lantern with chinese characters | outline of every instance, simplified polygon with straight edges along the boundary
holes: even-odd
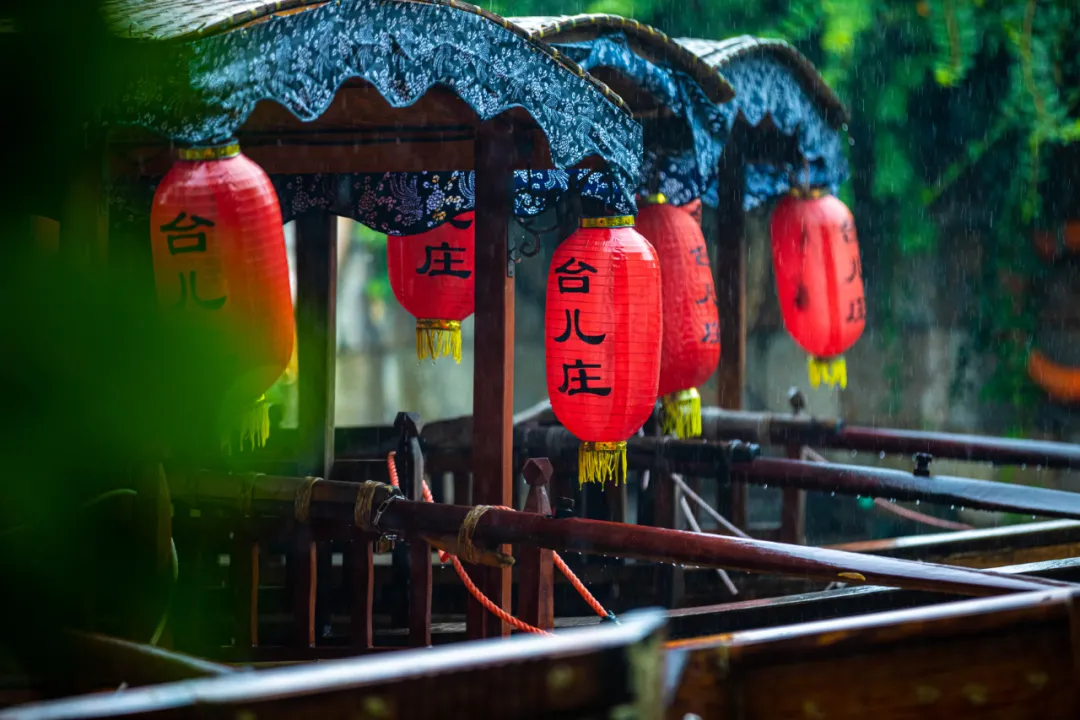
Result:
[[[268,407],[264,395],[286,368],[293,353],[295,327],[281,211],[271,180],[257,164],[243,155],[235,141],[220,146],[180,149],[179,158],[157,188],[151,211],[152,254],[158,300],[165,309],[195,313],[224,337],[236,339],[231,398],[247,408],[242,417],[226,421],[224,446],[231,447],[233,435],[238,430],[241,445],[263,446],[269,433]]]
[[[794,191],[780,201],[774,210],[771,222],[773,260],[778,296],[786,329],[800,347],[811,355],[808,361],[810,384],[816,388],[823,382],[830,386],[847,387],[847,370],[842,354],[858,340],[865,326],[865,299],[858,244],[852,214],[837,197],[816,191]]]
[[[665,434],[674,434],[681,439],[701,435],[701,404],[697,386],[705,382],[717,367],[720,355],[720,343],[717,301],[705,240],[698,221],[686,210],[666,203],[664,195],[653,195],[642,207],[637,218],[637,229],[654,247],[659,258],[662,280],[663,314],[662,355],[658,390],[662,405],[662,428]]]
[[[626,439],[638,431],[654,410],[658,387],[662,330],[660,265],[653,247],[634,229],[632,216],[582,219],[579,229],[559,245],[553,256],[547,282],[545,332],[547,387],[552,409],[562,424],[581,441],[579,448],[579,482],[603,482],[626,478]]]
[[[413,236],[387,237],[387,262],[390,283],[395,295],[404,308],[416,318],[416,346],[418,359],[452,356],[459,364],[461,359],[461,322],[474,312],[474,267],[475,259],[474,212],[467,212],[430,231]]]

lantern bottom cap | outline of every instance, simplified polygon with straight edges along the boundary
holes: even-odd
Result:
[[[682,439],[702,436],[701,407],[701,398],[696,388],[690,388],[672,393],[661,397],[662,412],[661,417],[661,428],[664,435],[673,435],[678,438]]]
[[[845,390],[847,386],[847,371],[845,358],[840,356],[824,359],[810,356],[808,360],[808,370],[810,386],[817,388],[824,383],[829,387],[839,387]]]
[[[418,362],[430,357],[433,363],[437,358],[452,356],[456,363],[460,364],[461,358],[461,322],[455,320],[433,319],[416,319],[416,349]]]
[[[269,403],[263,394],[251,405],[245,409],[232,425],[223,432],[221,446],[224,453],[231,454],[234,450],[234,441],[239,440],[235,449],[242,452],[246,448],[256,449],[264,447],[270,434]]]
[[[625,482],[627,467],[626,449],[628,444],[624,441],[610,442],[601,441],[597,442],[582,441],[579,446],[578,454],[579,470],[579,487],[587,483],[598,483],[603,486],[608,480],[618,485],[620,481]]]

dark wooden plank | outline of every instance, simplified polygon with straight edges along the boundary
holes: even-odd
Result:
[[[245,713],[256,713],[260,719],[394,717],[424,720],[466,714],[473,719],[510,718],[660,717],[661,711],[663,614],[646,611],[625,615],[620,625],[607,624],[549,637],[516,637],[474,648],[463,644],[427,650],[375,653],[367,657],[233,674],[219,681],[202,679],[171,685],[70,698],[57,702],[23,707],[3,713],[5,720],[58,720],[62,718],[155,717],[181,717],[234,718]]]
[[[796,623],[840,618],[928,605],[949,600],[952,596],[941,593],[899,590],[885,587],[852,587],[818,592],[806,592],[790,595],[681,609],[669,612],[670,635],[674,638],[690,638],[762,628],[783,626]],[[1080,557],[1066,560],[994,568],[997,572],[1012,575],[1024,575],[1068,582],[1080,581]]]
[[[550,630],[554,628],[554,577],[553,552],[530,544],[522,544],[516,548],[516,565],[519,569],[519,616],[525,622],[541,629]],[[547,488],[553,472],[550,462],[545,458],[532,458],[525,463],[523,473],[529,488],[524,511],[550,516],[552,510]]]
[[[473,426],[472,460],[473,468],[472,501],[478,504],[511,506],[513,497],[512,457],[513,445],[514,280],[508,273],[508,233],[512,207],[512,164],[516,155],[513,126],[497,118],[481,125],[476,140],[476,257]],[[510,611],[510,573],[508,569],[469,567],[480,588],[498,607]],[[470,598],[469,613],[469,637],[478,638],[509,634],[509,629]]]
[[[938,606],[715,636],[669,645],[668,663],[680,669],[681,679],[667,717],[682,718],[690,712],[701,717],[722,717],[736,708],[740,717],[767,718],[899,718],[1075,717],[1077,710],[1076,658],[1070,638],[1069,611],[1074,604],[1074,591],[1061,589],[942,604]]]

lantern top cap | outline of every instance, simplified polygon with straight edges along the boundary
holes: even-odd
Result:
[[[631,215],[623,215],[619,216],[595,217],[589,217],[581,218],[579,222],[579,228],[604,228],[627,227],[633,227],[635,223],[635,218]]]
[[[178,155],[179,159],[187,161],[200,161],[225,159],[238,156],[240,153],[240,148],[239,143],[235,140],[231,140],[226,143],[202,146],[185,147],[178,150]]]
[[[796,199],[820,199],[831,194],[827,188],[815,187],[804,188],[796,186],[791,188],[789,194]]]

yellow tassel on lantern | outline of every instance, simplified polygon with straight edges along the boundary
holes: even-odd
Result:
[[[694,437],[699,437],[702,433],[701,408],[701,398],[695,387],[666,395],[661,398],[662,410],[662,432],[666,435],[674,434],[678,438],[682,439]]]
[[[456,363],[460,364],[461,358],[461,321],[434,319],[418,319],[416,323],[416,349],[418,362],[430,357],[433,362],[438,358],[452,355]]]
[[[626,442],[580,442],[578,454],[579,468],[579,487],[587,483],[598,483],[602,485],[610,480],[616,485],[625,480],[627,470]]]
[[[808,358],[809,381],[813,388],[817,388],[823,383],[830,387],[839,386],[842,390],[847,388],[847,378],[846,361],[842,356],[825,360],[812,357]]]
[[[239,445],[237,449],[242,452],[249,445],[252,449],[264,447],[270,434],[269,403],[264,395],[258,398],[252,405],[245,409],[236,422],[222,437],[222,450],[229,455],[233,452],[233,440],[239,435]]]

